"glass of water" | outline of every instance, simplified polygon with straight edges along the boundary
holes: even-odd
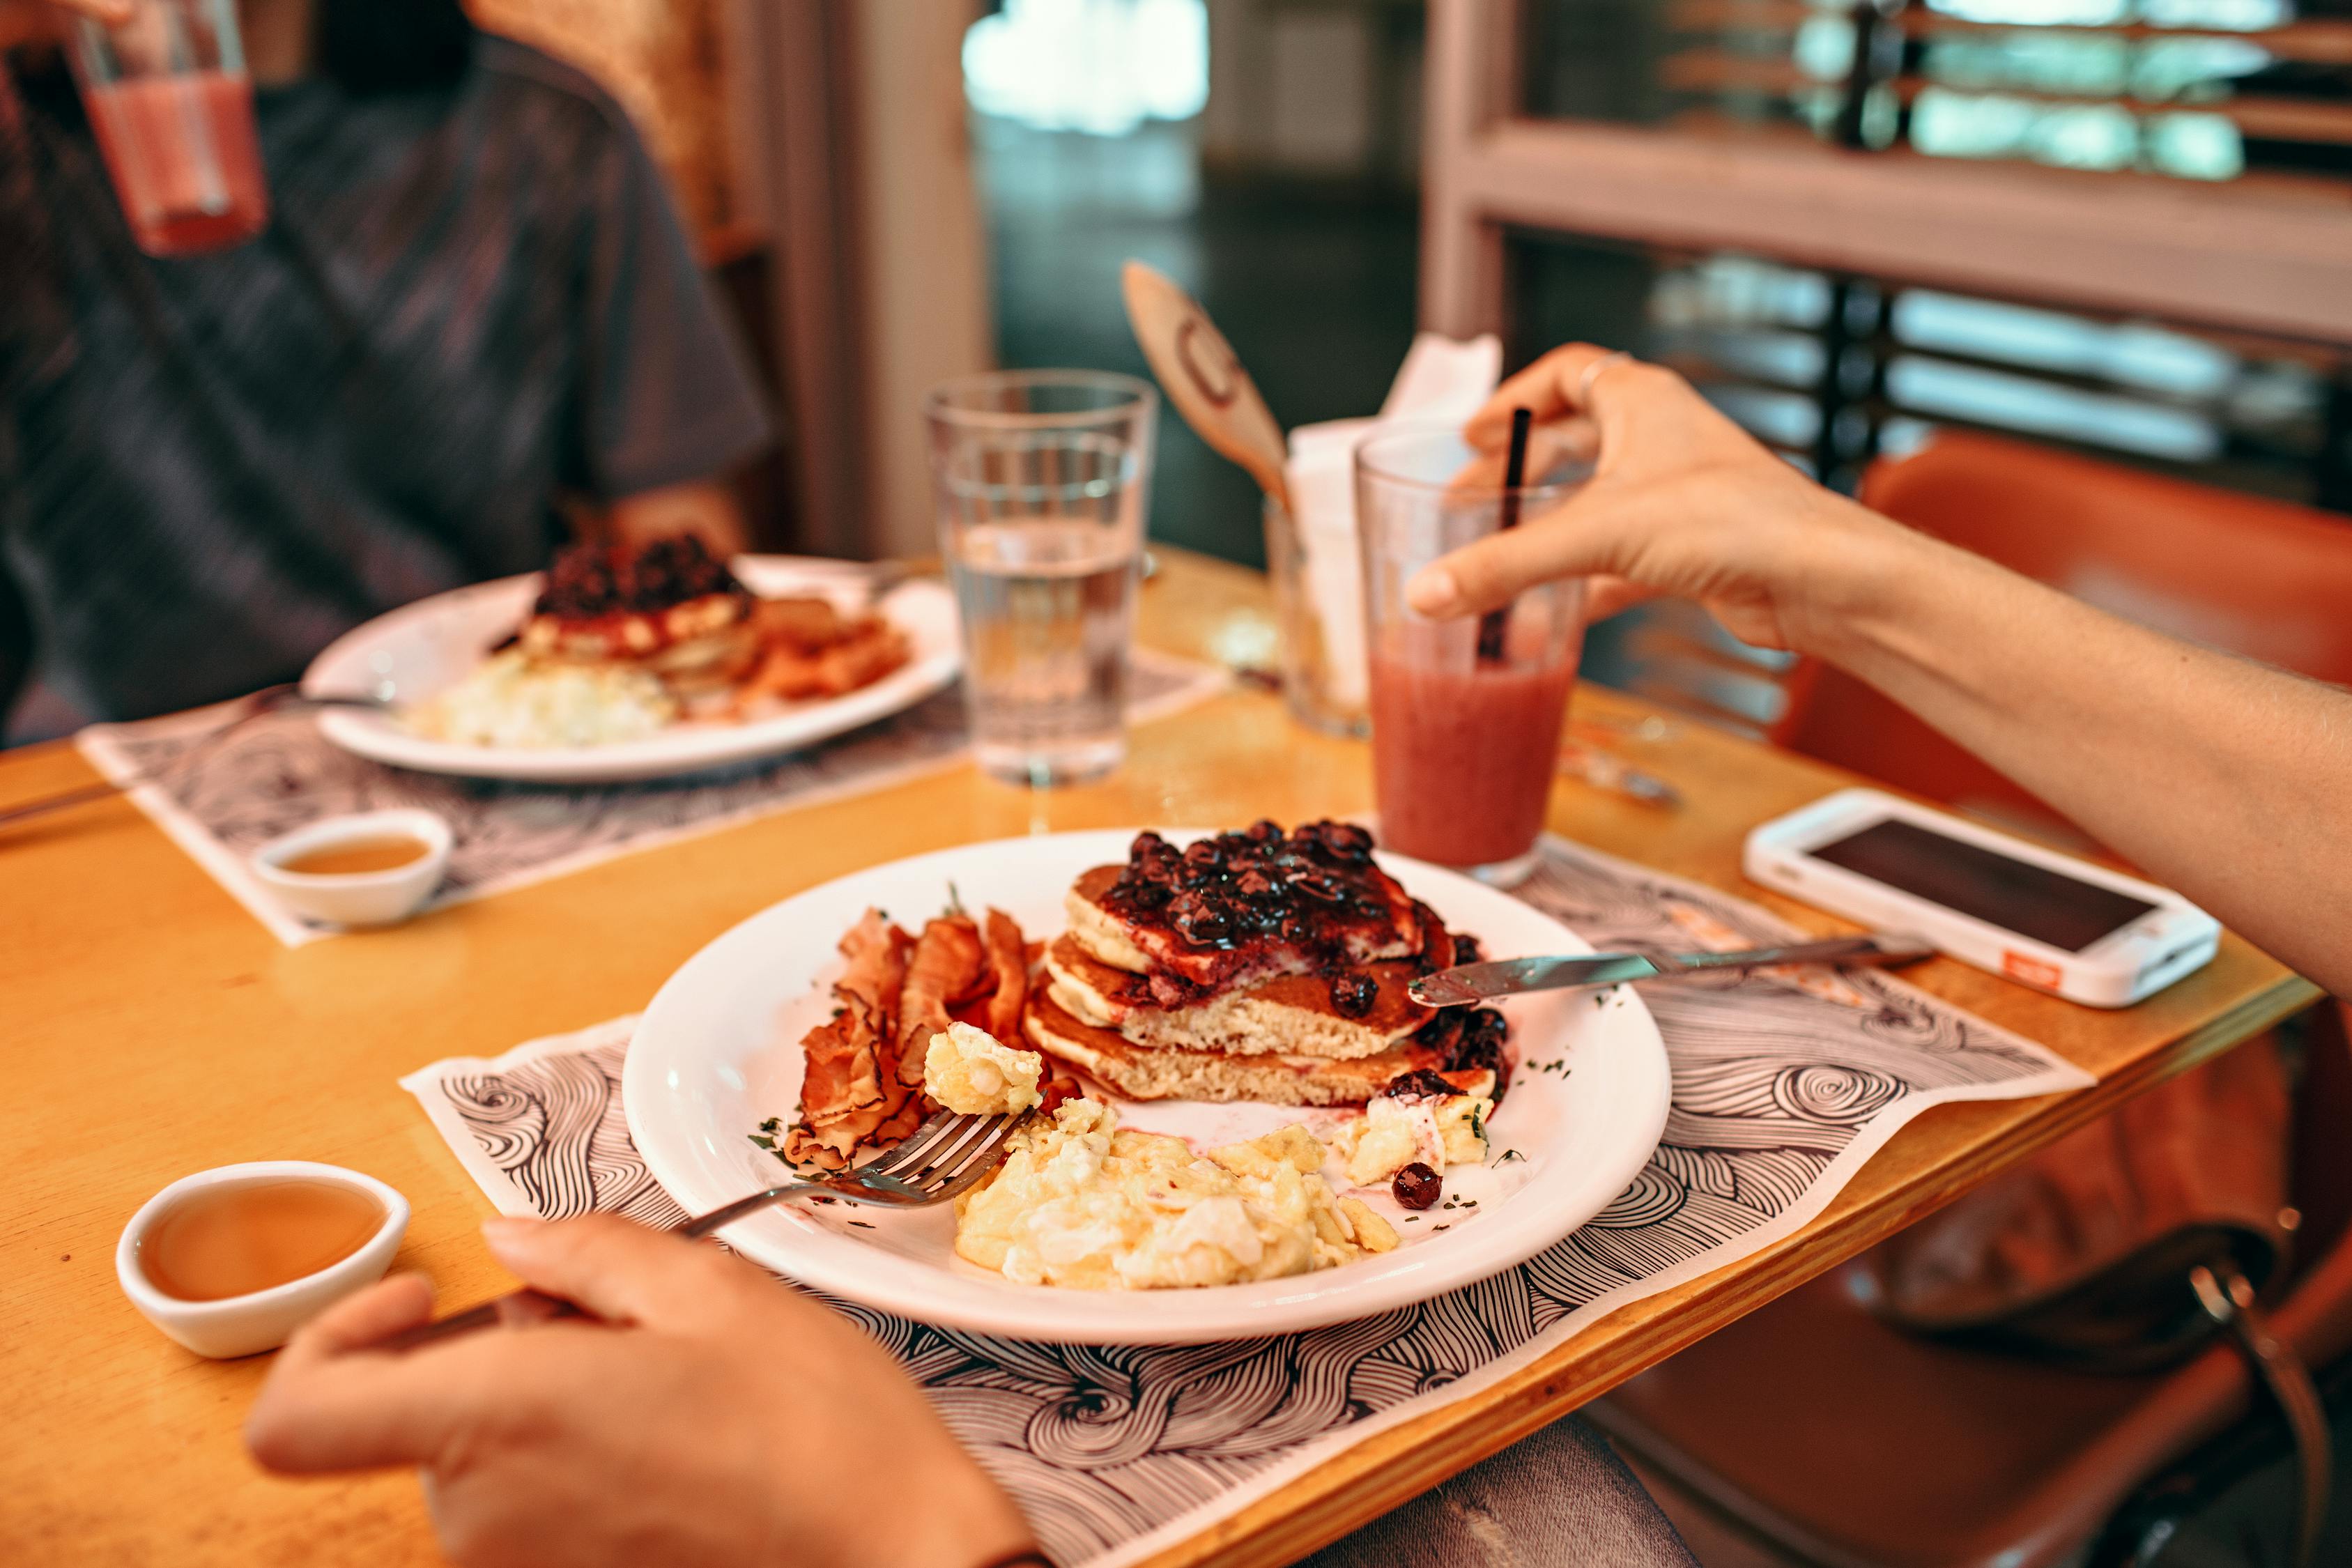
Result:
[[[1011,782],[1041,787],[1100,776],[1121,762],[1134,594],[1145,531],[1158,397],[1150,384],[1128,375],[1085,371],[1039,370],[994,373],[957,379],[931,390],[925,401],[941,546],[959,602],[965,663],[964,681],[977,762],[984,771]]]

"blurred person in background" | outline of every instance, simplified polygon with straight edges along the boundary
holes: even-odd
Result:
[[[768,421],[740,348],[719,317],[661,176],[620,108],[582,74],[526,46],[473,30],[457,0],[240,0],[271,217],[263,235],[234,249],[155,260],[134,247],[59,48],[73,14],[119,20],[129,0],[0,0],[0,725],[35,661],[57,723],[167,712],[290,679],[333,637],[381,612],[457,585],[537,568],[572,532],[625,542],[692,531],[722,552],[742,545],[742,520],[719,479],[769,440]]]

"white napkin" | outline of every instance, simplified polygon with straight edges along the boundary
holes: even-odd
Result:
[[[1490,333],[1465,342],[1425,332],[1417,335],[1377,416],[1298,426],[1289,433],[1286,474],[1305,564],[1303,587],[1321,626],[1330,673],[1330,696],[1342,706],[1360,707],[1368,700],[1361,574],[1357,538],[1351,458],[1357,445],[1386,423],[1465,420],[1490,396],[1500,380],[1502,352],[1498,338]]]

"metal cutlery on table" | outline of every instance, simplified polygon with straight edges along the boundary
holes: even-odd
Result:
[[[80,786],[0,809],[0,826],[113,796],[147,784],[161,783],[173,773],[190,768],[208,755],[233,733],[266,714],[291,708],[352,707],[379,712],[391,712],[396,704],[390,699],[354,693],[305,693],[290,684],[265,689],[239,700],[242,710],[202,738],[157,773],[143,773],[121,782],[107,781]]]
[[[1932,944],[1899,933],[1879,932],[1769,948],[1727,952],[1618,952],[1570,957],[1526,957],[1460,965],[1412,981],[1409,988],[1414,1000],[1430,1006],[1463,1005],[1530,991],[1607,986],[1654,979],[1671,979],[1799,963],[1892,966],[1920,961],[1936,952]]]
[[[891,558],[865,562],[823,558],[810,558],[791,563],[794,572],[811,584],[844,584],[852,591],[848,608],[858,613],[876,611],[886,597],[901,585],[917,578],[940,575],[940,566],[935,560]]]
[[[1671,808],[1682,805],[1681,792],[1667,780],[1635,767],[1606,748],[1564,740],[1559,746],[1556,771],[1563,776],[1576,778],[1595,788],[1623,795],[1644,804]]]
[[[788,1181],[674,1226],[672,1234],[697,1239],[775,1203],[803,1196],[904,1207],[931,1206],[952,1200],[978,1184],[1002,1163],[1008,1139],[1034,1118],[1034,1111],[986,1117],[941,1111],[926,1121],[902,1142],[865,1163],[835,1175]],[[493,1326],[584,1315],[573,1304],[526,1288],[456,1314],[388,1335],[370,1348],[389,1351],[405,1350]]]

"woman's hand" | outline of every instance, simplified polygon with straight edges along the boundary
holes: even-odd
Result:
[[[1465,431],[1484,457],[1465,469],[1465,481],[1493,483],[1515,405],[1531,407],[1549,440],[1598,450],[1595,478],[1562,507],[1433,563],[1408,588],[1414,607],[1430,616],[1482,613],[1536,581],[1595,575],[1597,615],[1653,593],[1697,598],[1743,640],[1815,654],[1863,679],[2073,819],[2085,831],[2327,989],[2352,995],[2352,694],[2168,638],[1885,519],[1817,487],[1744,435],[1672,374],[1580,344],[1556,351],[1503,386]]]
[[[283,1351],[247,1423],[247,1444],[265,1467],[288,1475],[416,1465],[444,1550],[465,1567],[805,1564],[834,1568],[975,1568],[1033,1545],[1020,1513],[954,1439],[889,1356],[846,1321],[721,1252],[604,1215],[555,1224],[496,1219],[484,1227],[493,1252],[530,1286],[583,1305],[604,1322],[568,1321],[489,1331],[400,1354],[365,1347],[428,1316],[431,1294],[420,1278],[399,1277],[343,1302],[300,1332]]]
[[[1462,616],[1495,608],[1535,583],[1568,576],[1595,577],[1591,613],[1597,619],[1647,596],[1675,595],[1700,600],[1733,634],[1752,644],[1819,652],[1836,638],[1840,616],[1868,595],[1871,572],[1890,553],[1926,545],[1919,537],[1822,489],[1750,438],[1671,372],[1580,343],[1558,349],[1504,384],[1465,427],[1465,437],[1486,455],[1475,476],[1493,481],[1516,406],[1531,407],[1542,451],[1598,452],[1594,478],[1572,500],[1549,513],[1465,548],[1424,569],[1409,587],[1411,604],[1426,616]]]

